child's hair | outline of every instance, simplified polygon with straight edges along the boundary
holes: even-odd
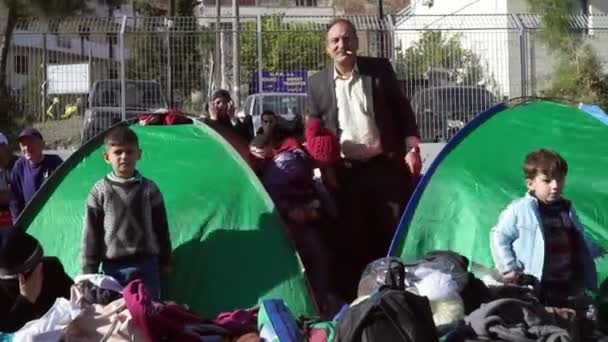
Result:
[[[542,149],[529,153],[526,157],[524,162],[523,169],[526,179],[534,179],[538,174],[542,173],[551,178],[557,178],[566,177],[568,170],[568,165],[565,159],[555,151],[546,149]]]
[[[139,142],[137,136],[133,130],[126,126],[120,126],[111,130],[106,134],[104,139],[104,143],[106,147],[122,145],[134,145],[139,147]]]
[[[263,109],[265,110],[261,112],[263,113],[259,115],[262,116],[269,115],[273,116],[277,116],[277,113],[274,112],[269,109]]]
[[[250,144],[250,146],[258,148],[264,148],[270,145],[271,145],[272,140],[270,136],[268,134],[260,133],[253,138]]]
[[[260,118],[261,118],[265,116],[271,116],[276,118],[276,116],[277,116],[275,112],[271,110],[265,110],[261,113]]]

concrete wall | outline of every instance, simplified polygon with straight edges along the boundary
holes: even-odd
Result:
[[[422,0],[412,1],[411,14],[419,17],[398,21],[397,30],[403,30],[397,36],[397,45],[401,44],[404,50],[421,36],[414,30],[441,29],[449,33],[460,34],[463,45],[480,55],[487,68],[486,72],[494,78],[498,83],[503,95],[513,97],[524,95],[522,91],[522,68],[527,67],[530,74],[536,76],[535,85],[536,90],[542,89],[557,60],[545,47],[534,32],[530,36],[531,51],[524,51],[528,65],[522,65],[522,52],[519,32],[507,16],[493,16],[491,15],[528,13],[527,0],[435,0],[432,7],[422,5]],[[603,61],[608,61],[608,29],[590,30],[587,40],[595,49]],[[589,13],[597,15],[608,14],[608,0],[589,0]],[[596,25],[606,27],[608,22],[607,18],[596,18]],[[573,14],[583,13],[582,3],[577,1]],[[608,63],[604,64],[604,72],[608,72]],[[455,13],[461,17],[449,16]]]
[[[482,13],[486,14],[493,13],[498,13],[502,14],[507,13],[507,1],[514,2],[525,1],[523,0],[434,0],[431,7],[423,5],[423,0],[414,0],[411,5],[414,14],[419,15],[435,15],[458,14],[477,14]]]
[[[421,15],[424,14],[430,15],[441,14],[498,14],[521,13],[528,13],[528,6],[526,0],[434,0],[432,7],[422,5],[423,0],[412,0],[412,8],[415,14]],[[608,1],[604,0],[589,0],[589,4],[597,11],[595,14],[599,14],[599,12],[608,13]],[[575,1],[575,13],[580,13],[582,9],[581,2]]]
[[[325,17],[329,16],[340,15],[342,12],[337,12],[334,8],[329,6],[325,7],[294,7],[296,6],[288,7],[241,6],[239,9],[240,16],[245,17],[254,17],[258,15],[284,14],[287,16],[304,16],[309,21],[315,17]],[[205,20],[201,19],[203,23],[209,21],[214,22],[216,15],[216,8],[214,7],[198,5],[194,11],[196,16],[205,18],[209,18],[209,20]],[[222,21],[232,21],[233,13],[232,6],[223,6],[219,9],[221,10]]]
[[[435,0],[432,7],[423,5],[421,0],[412,1],[411,14],[418,17],[411,18],[404,22],[398,22],[397,44],[401,43],[402,49],[409,47],[420,37],[420,33],[426,29],[437,29],[444,30],[448,34],[459,35],[464,47],[473,51],[481,57],[486,76],[499,86],[494,90],[496,95],[513,97],[521,95],[521,75],[519,47],[519,39],[510,20],[504,15],[492,16],[496,14],[507,14],[509,9],[507,4],[511,7],[521,6],[526,0]],[[453,18],[452,14],[461,15]]]

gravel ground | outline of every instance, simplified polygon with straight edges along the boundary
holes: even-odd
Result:
[[[82,125],[82,117],[74,117],[66,120],[48,121],[43,123],[39,123],[34,125],[42,134],[46,142],[46,148],[63,156],[68,156],[80,146],[80,132]],[[446,143],[423,143],[421,146],[423,165],[422,172],[425,173],[432,162]]]
[[[443,147],[446,143],[422,143],[421,146],[421,155],[423,163],[422,173],[426,173],[430,165]],[[65,161],[77,148],[77,146],[73,148],[63,149],[65,148],[53,148],[47,146],[47,150],[45,152],[59,155]]]
[[[37,123],[33,126],[40,131],[45,140],[47,149],[56,150],[76,150],[80,145],[80,130],[82,126],[83,117],[73,117],[72,119],[48,121],[41,123]]]

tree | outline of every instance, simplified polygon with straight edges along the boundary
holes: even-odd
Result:
[[[324,31],[313,23],[283,22],[284,15],[262,16],[262,58],[264,70],[273,71],[296,70],[319,70],[327,64],[327,56],[319,57],[319,51],[325,51],[325,44]],[[258,70],[258,59],[255,21],[242,24],[241,47],[242,62],[241,67],[242,73],[251,79],[254,72]]]
[[[127,63],[128,78],[156,80],[162,84],[169,99],[186,100],[191,91],[200,88],[201,79],[205,76],[202,73],[202,52],[208,44],[207,39],[199,39],[199,35],[206,35],[199,32],[197,20],[193,15],[193,10],[197,4],[197,0],[176,0],[176,18],[170,18],[171,22],[155,15],[168,15],[169,1],[158,1],[136,1],[137,12],[145,17],[138,19],[138,29],[146,34],[134,34],[129,36],[130,46],[129,44],[130,57]],[[169,83],[169,72],[171,76],[171,82]]]
[[[0,117],[0,129],[9,133],[17,129],[22,125],[28,124],[24,120],[25,117],[19,113],[19,107],[7,84],[7,69],[9,52],[14,31],[20,19],[30,16],[47,17],[57,17],[55,23],[59,22],[59,17],[76,13],[86,10],[85,2],[81,0],[0,0],[0,4],[7,10],[6,23],[3,30],[0,45],[0,111],[2,114]]]
[[[7,10],[6,27],[5,25],[0,46],[0,96],[4,96],[8,94],[6,82],[7,76],[7,59],[13,33],[19,19],[29,16],[41,16],[45,17],[60,16],[64,16],[79,12],[87,9],[84,1],[80,0],[1,0],[3,5]]]
[[[603,75],[600,74],[602,63],[596,52],[584,39],[584,29],[577,32],[570,27],[570,17],[573,12],[574,4],[573,0],[528,0],[528,5],[532,12],[541,14],[543,26],[540,32],[540,37],[547,48],[559,59],[549,79],[547,87],[540,93],[544,96],[562,98],[577,102],[595,103],[600,105],[604,110],[608,112],[608,84],[602,81]]]
[[[447,73],[448,81],[458,84],[467,85],[475,85],[484,80],[484,72],[480,61],[480,57],[472,51],[463,47],[459,35],[452,35],[448,37],[440,31],[427,31],[422,34],[422,37],[404,52],[398,54],[396,66],[396,71],[400,79],[417,80],[424,79],[429,71],[440,69]]]

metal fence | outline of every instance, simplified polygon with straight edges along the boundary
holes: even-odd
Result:
[[[395,30],[396,51],[394,57],[396,69],[399,77],[403,80],[405,93],[411,100],[424,141],[445,141],[475,115],[505,98],[521,96],[521,70],[519,60],[521,52],[518,28],[508,15],[489,15],[484,16],[411,16],[398,21]]]
[[[450,138],[475,115],[498,102],[523,96],[539,96],[547,88],[551,74],[561,58],[547,47],[540,38],[542,23],[541,16],[528,14],[512,14],[506,15],[404,15],[396,20],[394,34],[395,50],[393,61],[399,77],[403,80],[404,92],[410,97],[424,141],[444,141]],[[593,16],[573,15],[570,19],[570,34],[577,36],[586,44],[592,47],[603,66],[601,70],[597,70],[598,75],[608,75],[608,16]]]
[[[59,147],[76,146],[115,122],[129,118],[143,111],[154,111],[170,108],[178,108],[190,114],[202,114],[205,103],[214,89],[221,88],[240,93],[241,105],[248,94],[272,91],[301,92],[308,76],[329,63],[325,50],[325,26],[333,17],[290,17],[276,16],[241,17],[238,32],[233,29],[234,18],[224,17],[218,22],[214,19],[189,17],[109,18],[61,18],[44,21],[32,19],[20,22],[12,37],[8,69],[8,84],[16,97],[23,113],[45,133],[48,144]],[[379,50],[392,51],[390,29],[375,17],[352,17],[360,32],[362,54],[381,56]],[[238,56],[239,77],[235,77],[233,58],[235,37],[238,37],[240,52]]]
[[[7,82],[18,102],[24,116],[42,130],[48,144],[60,148],[77,146],[112,123],[148,111],[177,108],[191,114],[203,114],[205,103],[214,89],[224,88],[240,94],[241,105],[249,94],[274,91],[302,92],[308,76],[329,63],[325,48],[325,26],[332,17],[291,17],[277,16],[241,17],[238,30],[233,27],[234,18],[197,18],[193,17],[109,18],[60,18],[48,20],[21,20],[12,36],[7,68]],[[475,114],[504,99],[535,94],[542,89],[554,59],[538,39],[539,17],[527,15],[489,15],[485,16],[407,16],[380,20],[376,17],[350,17],[358,29],[361,55],[391,57],[405,93],[412,101],[424,141],[446,140]],[[597,50],[604,62],[608,60],[608,17],[575,17],[572,26],[577,33],[583,28],[585,37]],[[236,65],[233,53],[237,40],[239,49]]]
[[[540,29],[543,25],[539,17],[531,15],[520,15],[516,17],[521,21],[524,33],[522,50],[525,51],[525,58],[524,62],[525,70],[525,78],[523,82],[525,86],[525,94],[530,95],[537,94],[548,86],[549,76],[560,59],[549,50],[542,41],[540,34]],[[597,15],[593,16],[572,16],[570,19],[570,28],[571,34],[579,36],[584,43],[591,46],[602,64],[602,69],[597,71],[598,75],[603,75],[604,81],[608,75],[608,15]]]

